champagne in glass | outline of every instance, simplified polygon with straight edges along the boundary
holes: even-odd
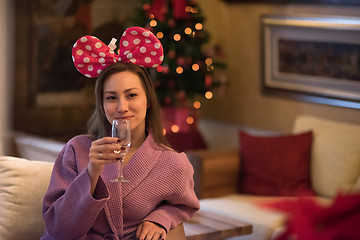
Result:
[[[131,134],[130,121],[126,119],[114,119],[112,125],[112,137],[116,137],[120,140],[121,150],[119,151],[114,150],[114,153],[119,155],[120,159],[119,161],[120,165],[119,171],[120,171],[117,178],[111,180],[111,182],[128,182],[130,181],[126,179],[123,174],[123,162],[124,158],[128,151],[131,145]]]

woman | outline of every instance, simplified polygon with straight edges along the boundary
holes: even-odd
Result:
[[[194,192],[193,169],[184,153],[177,153],[170,148],[162,132],[158,103],[153,85],[145,69],[135,64],[122,62],[112,64],[105,68],[97,79],[95,92],[96,96],[96,105],[94,113],[89,122],[89,135],[83,135],[77,136],[70,140],[59,154],[54,166],[50,184],[43,203],[43,213],[46,226],[42,239],[165,239],[169,229],[189,219],[199,208],[199,203]],[[117,176],[119,156],[114,150],[119,151],[118,139],[109,137],[112,119],[129,119],[131,124],[132,144],[124,160],[124,176],[131,181],[127,183],[111,183],[110,180]]]

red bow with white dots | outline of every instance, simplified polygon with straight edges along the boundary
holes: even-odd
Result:
[[[121,62],[130,62],[143,67],[158,67],[162,62],[164,57],[163,52],[163,48],[160,41],[152,32],[140,27],[131,27],[125,30],[120,40],[119,49],[119,54],[117,55],[114,51],[116,47],[115,43],[117,41],[114,37],[109,45],[106,45],[96,37],[88,35],[80,38],[74,45],[72,51],[72,57],[74,64],[78,71],[87,77],[94,78],[98,76],[105,67],[118,61]]]

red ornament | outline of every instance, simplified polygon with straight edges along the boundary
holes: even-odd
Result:
[[[212,84],[212,76],[209,74],[208,73],[205,77],[205,86],[208,88],[210,88]]]
[[[182,101],[186,99],[186,92],[184,90],[180,90],[177,94],[177,96],[178,100]]]
[[[169,73],[169,67],[167,65],[163,65],[163,73]]]
[[[174,58],[176,56],[176,52],[172,50],[170,50],[168,51],[168,55],[170,58]]]
[[[189,13],[185,11],[185,9],[187,5],[186,0],[174,0],[172,1],[173,5],[173,15],[175,19],[188,19],[190,17]]]
[[[93,31],[92,30],[92,26],[91,9],[90,4],[85,4],[80,7],[78,11],[75,15],[75,20],[76,22],[81,23],[86,27],[86,31],[89,32]]]
[[[164,102],[165,100],[165,104],[170,105],[172,101],[171,102],[171,98],[167,96],[167,98],[166,96]]]
[[[185,60],[186,64],[187,65],[192,65],[193,61],[192,58],[188,57],[190,58],[186,58],[186,62]]]
[[[142,7],[144,11],[149,11],[151,6],[149,5],[151,4],[144,4],[143,7]]]
[[[173,80],[168,81],[168,84],[167,84],[170,89],[174,89],[175,85],[175,81]]]
[[[176,25],[176,23],[174,19],[169,19],[168,21],[168,25],[171,27],[175,27]]]
[[[166,16],[167,11],[166,2],[168,0],[154,0],[149,10],[148,11],[149,13],[154,15],[154,17],[160,21],[164,21]],[[187,19],[191,16],[185,11],[185,7],[187,6],[186,0],[172,0],[173,16],[176,19]]]
[[[163,67],[160,65],[156,68],[157,72],[162,72],[163,71]]]
[[[178,57],[176,61],[177,65],[184,66],[185,64],[185,58],[181,57],[179,57],[179,59]]]

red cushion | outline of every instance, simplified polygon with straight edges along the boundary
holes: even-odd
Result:
[[[240,155],[242,163],[242,168],[240,187],[239,192],[249,194],[275,196],[287,196],[310,195],[316,195],[311,187],[310,170],[310,163],[312,140],[312,132],[308,132],[296,135],[278,136],[265,137],[253,136],[242,131],[239,133],[240,143]]]

